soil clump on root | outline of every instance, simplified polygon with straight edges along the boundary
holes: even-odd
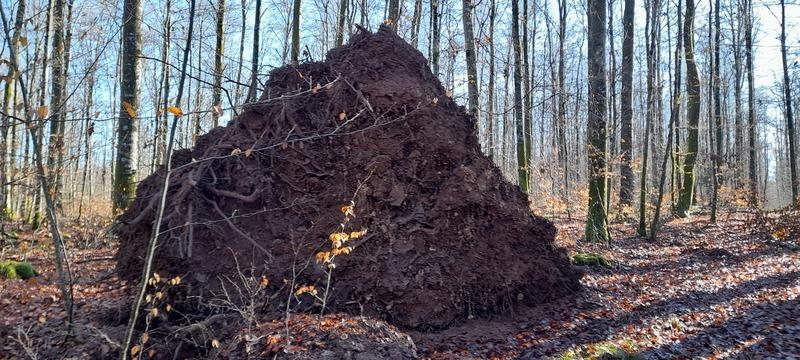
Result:
[[[550,221],[531,214],[525,195],[513,184],[509,183],[479,147],[474,119],[452,100],[429,69],[423,55],[383,26],[377,33],[362,32],[354,35],[348,45],[329,51],[326,61],[279,68],[271,72],[260,101],[249,105],[226,127],[217,127],[199,138],[193,150],[179,150],[172,156],[173,167],[154,269],[163,278],[183,276],[188,293],[206,297],[221,296],[223,286],[247,277],[268,278],[269,306],[282,311],[289,300],[293,309],[320,311],[321,302],[310,293],[294,294],[300,286],[313,285],[319,298],[325,299],[325,310],[378,316],[404,329],[440,330],[470,317],[505,312],[518,303],[532,305],[568,295],[579,288],[580,272],[571,266],[565,251],[553,245],[556,229]],[[138,281],[165,173],[161,169],[138,186],[137,197],[121,219],[117,270],[123,280]],[[317,262],[320,252],[331,251],[333,234],[363,231],[368,231],[339,245],[352,251],[335,256],[329,289],[325,298],[328,265]]]

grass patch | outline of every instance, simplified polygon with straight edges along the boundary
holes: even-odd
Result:
[[[26,279],[31,278],[37,275],[37,273],[30,262],[19,262],[11,260],[6,261],[0,262],[0,276],[10,279]]]
[[[601,255],[594,253],[577,253],[572,256],[572,260],[573,264],[583,266],[588,266],[609,268],[613,268],[613,263]]]
[[[640,360],[644,358],[638,352],[633,344],[630,340],[626,340],[620,345],[609,343],[603,343],[583,345],[578,348],[567,352],[558,357],[559,360],[600,360],[605,359],[612,360]]]

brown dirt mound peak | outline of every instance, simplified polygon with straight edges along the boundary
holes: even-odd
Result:
[[[342,207],[354,202],[354,216],[345,225],[346,232],[367,229],[367,234],[347,242],[353,251],[336,257],[327,309],[376,315],[404,328],[441,329],[471,316],[500,312],[516,303],[534,304],[565,295],[578,288],[579,273],[571,267],[564,251],[553,246],[555,229],[551,222],[530,213],[526,197],[482,154],[476,138],[474,120],[452,101],[429,69],[423,55],[386,28],[354,35],[347,46],[329,51],[326,61],[279,68],[271,73],[260,102],[249,105],[229,126],[216,128],[200,138],[193,150],[178,151],[173,157],[174,169],[154,269],[163,276],[184,275],[194,294],[219,288],[222,277],[234,278],[238,267],[266,275],[271,281],[270,291],[285,302],[292,279],[296,286],[314,284],[322,296],[326,281],[326,266],[315,261],[316,254],[331,248],[330,234],[340,231],[344,216]],[[123,279],[138,280],[163,172],[158,172],[141,182],[136,199],[122,218],[118,271]],[[291,300],[301,308],[312,302],[307,294]]]

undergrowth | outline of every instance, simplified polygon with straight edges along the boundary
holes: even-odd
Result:
[[[631,341],[627,340],[620,345],[612,343],[600,343],[584,345],[576,349],[568,351],[557,358],[560,360],[593,360],[597,359],[630,360],[639,360],[644,358],[638,352]]]
[[[0,275],[8,279],[28,279],[33,277],[37,275],[37,273],[30,262],[19,262],[11,260],[6,261],[0,262]]]
[[[613,267],[613,263],[609,260],[599,254],[593,253],[577,253],[572,256],[572,261],[575,265],[611,268]]]

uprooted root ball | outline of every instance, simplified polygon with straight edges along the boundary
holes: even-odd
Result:
[[[176,152],[154,270],[165,276],[182,275],[195,295],[224,296],[221,286],[241,273],[269,279],[269,294],[276,294],[269,305],[283,309],[288,298],[298,310],[320,309],[320,299],[332,270],[326,310],[376,315],[404,328],[441,329],[471,316],[501,312],[516,303],[535,304],[563,296],[578,288],[579,272],[572,267],[566,252],[553,246],[555,229],[551,222],[530,213],[525,195],[514,185],[506,181],[490,159],[482,154],[475,133],[475,121],[445,93],[421,54],[390,31],[384,28],[373,34],[365,32],[354,35],[348,45],[329,51],[326,61],[273,70],[260,101],[249,105],[228,126],[215,128],[199,138],[194,149]],[[122,218],[118,270],[123,279],[138,280],[163,178],[163,169],[141,182],[136,199]],[[349,242],[350,253],[335,259],[335,268],[314,259],[320,251],[331,250],[330,235],[342,226],[342,208],[352,202],[354,211],[347,228],[369,232]]]

